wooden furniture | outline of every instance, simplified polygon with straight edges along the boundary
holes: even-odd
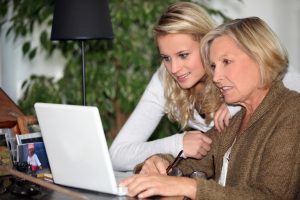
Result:
[[[38,124],[38,121],[36,116],[18,116],[17,119],[17,126],[19,130],[19,134],[25,134],[30,133],[28,126],[31,125]]]
[[[14,133],[17,134],[24,134],[29,133],[28,125],[38,124],[38,120],[37,120],[36,116],[25,116],[18,106],[14,103],[6,93],[0,88],[0,128],[12,128]]]
[[[16,124],[17,126],[17,117],[22,116],[24,116],[23,112],[20,109],[10,98],[0,87],[0,128],[13,128]]]

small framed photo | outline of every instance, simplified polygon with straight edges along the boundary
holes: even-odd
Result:
[[[44,144],[43,142],[37,142],[33,143],[29,143],[23,144],[18,145],[18,148],[17,157],[18,162],[26,162],[29,166],[29,173],[33,175],[37,175],[43,173],[50,173],[49,161],[48,160]]]

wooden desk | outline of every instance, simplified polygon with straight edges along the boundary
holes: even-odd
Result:
[[[21,199],[40,200],[73,200],[73,198],[69,196],[65,195],[61,193],[42,188],[42,190],[40,194],[26,198],[24,197],[19,197],[9,193],[8,192],[4,194],[0,195],[0,199],[3,200],[17,200]],[[117,196],[104,193],[96,192],[85,190],[70,188],[74,191],[78,192],[86,197],[90,200],[135,200],[139,198],[134,198],[126,196]],[[182,200],[185,198],[183,197],[161,197],[155,196],[157,197],[152,197],[147,199],[162,200]],[[68,189],[70,189],[69,186]]]
[[[97,200],[101,199],[108,200],[114,199],[119,200],[134,200],[138,198],[134,198],[126,196],[118,196],[104,193],[87,190],[69,187],[63,186],[60,185],[60,189],[53,190],[47,189],[52,187],[40,187],[40,190],[41,189],[39,193],[33,196],[27,197],[20,197],[15,195],[10,192],[11,188],[7,189],[9,190],[3,194],[0,195],[0,199],[3,200],[15,200],[21,199],[42,200],[65,200],[74,199],[76,196],[76,199],[82,199]],[[163,197],[155,196],[147,199],[151,199],[170,200],[183,200],[184,198],[183,196],[171,197]],[[69,191],[76,192],[76,195],[72,194],[70,196],[70,192],[64,193],[62,193],[62,189],[66,189]],[[26,183],[30,184],[29,182]]]
[[[0,199],[3,200],[18,200],[22,199],[39,200],[73,200],[73,198],[64,194],[58,192],[47,190],[49,189],[42,188],[41,192],[38,194],[33,196],[27,197],[20,197],[10,193],[11,192],[7,192],[1,195],[0,194]],[[102,193],[84,190],[74,189],[71,189],[77,192],[78,192],[86,197],[90,200],[97,200],[101,199],[108,200],[115,200],[113,199],[120,200],[133,200],[138,198],[133,198],[125,196],[118,196]]]

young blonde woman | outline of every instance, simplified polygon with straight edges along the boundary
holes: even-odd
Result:
[[[159,153],[163,153],[177,155],[180,150],[183,150],[183,156],[198,158],[202,158],[210,150],[211,140],[203,133],[212,128],[214,124],[212,121],[216,110],[210,108],[205,114],[201,110],[201,99],[202,92],[205,86],[205,72],[203,68],[200,56],[200,41],[204,35],[214,27],[214,23],[205,10],[195,3],[181,2],[170,5],[162,15],[154,29],[154,37],[159,49],[162,60],[162,64],[158,70],[153,76],[140,101],[132,114],[113,142],[110,148],[110,152],[114,169],[121,171],[133,170],[134,166],[154,154]],[[174,134],[168,137],[153,141],[147,141],[165,114],[172,120],[178,122],[184,130],[189,127],[195,130]],[[216,124],[219,130],[228,124],[229,119],[239,108],[230,108],[230,113],[224,104],[219,111],[215,118]]]

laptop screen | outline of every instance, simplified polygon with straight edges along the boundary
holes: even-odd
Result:
[[[73,187],[86,189],[113,194],[117,194],[117,183],[115,179],[106,141],[99,112],[97,107],[59,104],[41,103],[36,103],[35,108],[47,154],[53,178],[55,183]]]

